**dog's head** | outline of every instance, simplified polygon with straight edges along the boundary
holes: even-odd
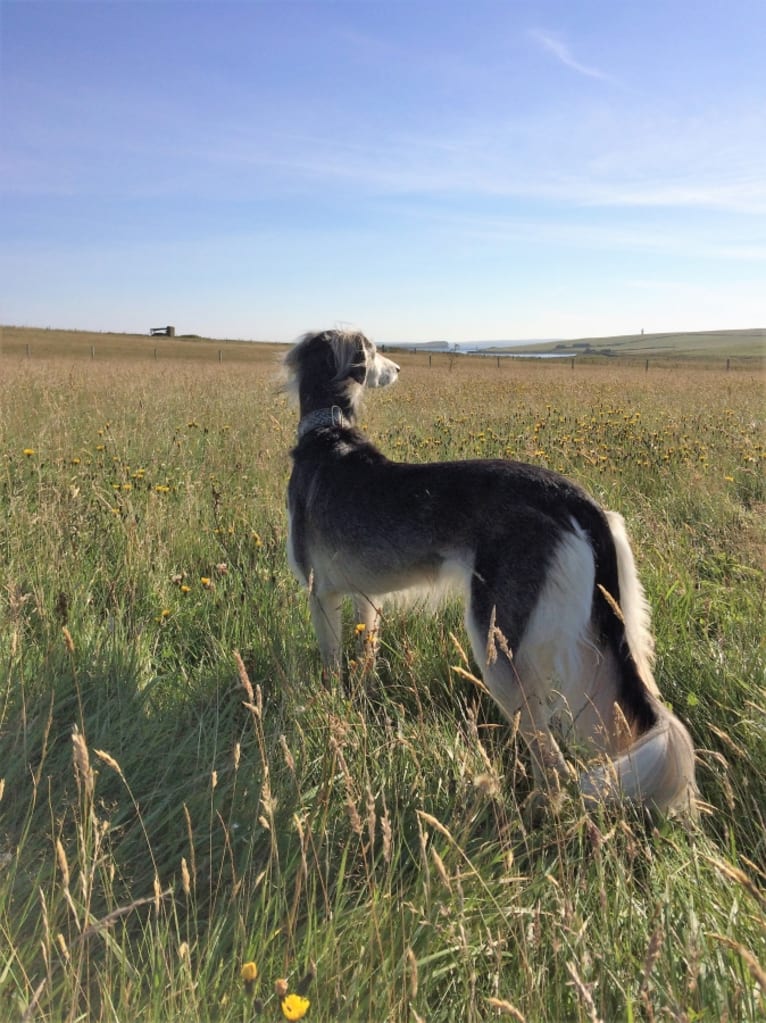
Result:
[[[284,361],[288,377],[288,386],[298,394],[303,413],[325,406],[338,405],[345,413],[353,416],[364,388],[376,388],[390,386],[397,378],[400,368],[397,364],[379,353],[373,343],[359,331],[328,330],[304,335],[287,354]]]

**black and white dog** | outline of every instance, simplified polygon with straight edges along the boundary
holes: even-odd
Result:
[[[416,464],[389,461],[355,426],[363,388],[385,387],[396,380],[400,367],[380,354],[362,333],[333,330],[304,336],[286,355],[285,366],[300,403],[300,421],[288,491],[290,564],[308,590],[312,617],[324,664],[333,671],[341,668],[341,599],[349,593],[369,637],[378,633],[381,596],[445,582],[457,583],[465,598],[467,632],[487,688],[509,719],[515,720],[529,748],[537,786],[554,793],[569,772],[553,733],[600,759],[580,776],[580,789],[587,799],[624,799],[665,811],[693,811],[696,790],[693,745],[687,730],[663,703],[652,674],[653,646],[648,609],[621,516],[604,510],[579,486],[559,474],[528,464],[498,459]]]

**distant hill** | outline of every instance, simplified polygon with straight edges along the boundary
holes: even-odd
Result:
[[[757,357],[766,357],[766,328],[754,328],[746,330],[728,330],[624,335],[609,337],[593,337],[570,340],[508,346],[503,350],[517,354],[556,354],[572,356],[583,355],[661,357]]]
[[[754,328],[746,330],[727,330],[623,335],[607,337],[589,337],[567,340],[528,341],[498,340],[472,341],[456,343],[437,341],[406,345],[385,346],[409,350],[464,354],[521,355],[597,356],[608,357],[617,356],[691,358],[766,358],[766,328]]]
[[[684,359],[688,358],[717,359],[725,358],[766,360],[766,328],[754,328],[746,330],[714,330],[708,331],[622,335],[609,337],[589,337],[567,340],[480,340],[455,343],[444,340],[415,343],[381,344],[382,349],[431,353],[575,357],[580,356]],[[238,340],[203,338],[193,334],[178,335],[173,338],[118,333],[78,331],[46,328],[2,326],[0,330],[0,355],[29,354],[52,356],[57,355],[91,355],[95,352],[115,356],[141,355],[148,352],[156,357],[173,354],[180,357],[218,352],[225,345],[228,358],[262,359],[274,348],[282,349],[287,346]]]

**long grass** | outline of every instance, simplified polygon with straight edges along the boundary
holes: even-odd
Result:
[[[305,603],[286,566],[284,496],[296,415],[274,386],[272,361],[6,359],[0,365],[0,560],[3,588],[0,616],[0,1019],[75,1021],[277,1020],[293,1010],[283,991],[309,999],[310,1020],[389,1021],[757,1021],[766,1017],[766,677],[763,639],[764,469],[763,379],[749,370],[502,363],[404,356],[400,385],[368,402],[364,425],[389,455],[413,459],[508,455],[564,470],[626,516],[655,618],[660,686],[695,737],[704,807],[699,824],[644,820],[628,812],[589,815],[573,793],[560,812],[533,824],[524,804],[529,792],[526,755],[515,734],[471,679],[459,608],[450,604],[436,616],[393,609],[386,615],[382,656],[373,670],[350,642],[346,686],[324,685]],[[243,983],[241,967],[256,962],[258,976]]]

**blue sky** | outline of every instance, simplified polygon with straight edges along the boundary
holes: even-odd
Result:
[[[352,323],[379,341],[549,338],[766,325],[766,4],[761,0],[556,0],[536,2],[382,0],[50,2],[2,0],[0,7],[2,138],[0,146],[0,323],[139,332],[170,322],[182,333],[284,341],[310,329]]]

